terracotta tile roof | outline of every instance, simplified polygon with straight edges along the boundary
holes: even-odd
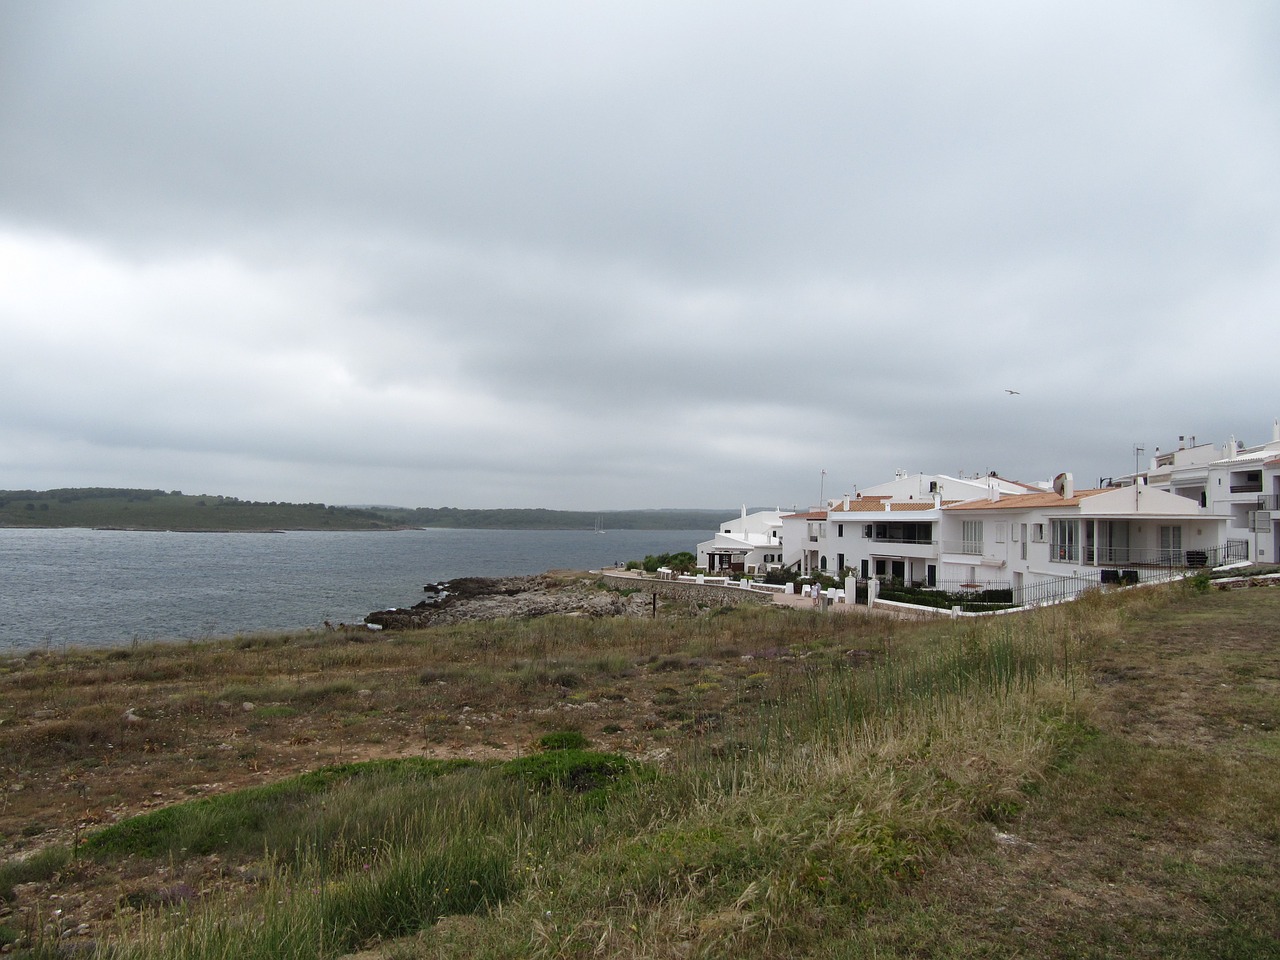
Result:
[[[851,500],[847,509],[842,502],[835,505],[831,508],[830,513],[884,513],[887,501],[891,511],[917,511],[935,509],[932,499],[913,501],[893,501],[886,497],[868,497],[858,500]],[[959,501],[943,501],[944,504]]]
[[[1008,509],[1013,510],[1076,506],[1089,497],[1106,492],[1106,489],[1077,490],[1072,498],[1064,498],[1053,492],[1043,492],[1004,496],[998,501],[983,499],[963,502],[948,506],[948,510],[993,510]]]
[[[781,519],[827,520],[827,511],[810,511],[784,515]]]

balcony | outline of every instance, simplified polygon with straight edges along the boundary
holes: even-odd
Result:
[[[1186,549],[1169,549],[1142,547],[1108,548],[1087,552],[1085,562],[1097,566],[1151,566],[1195,569],[1248,559],[1248,543],[1242,540],[1228,540],[1225,544]]]
[[[976,556],[982,556],[984,552],[984,542],[980,540],[942,540],[942,551],[946,553]]]
[[[1280,494],[1265,494],[1258,497],[1257,509],[1265,511],[1280,511]]]
[[[1262,493],[1263,487],[1260,480],[1255,482],[1249,482],[1229,485],[1229,493],[1234,494]]]

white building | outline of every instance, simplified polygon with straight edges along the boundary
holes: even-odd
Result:
[[[1009,497],[996,496],[942,508],[940,578],[988,586],[1003,580],[1013,591],[1015,601],[1024,602],[1065,583],[1073,585],[1068,594],[1093,583],[1143,580],[1188,568],[1199,568],[1244,558],[1245,544],[1228,536],[1229,518],[1203,507],[1195,500],[1141,484],[1097,490],[1075,491],[1070,475],[1062,474],[1051,492]]]
[[[782,512],[778,510],[756,512],[748,515],[745,505],[739,517],[721,523],[713,539],[697,544],[697,566],[709,573],[761,573],[782,567],[783,561],[783,537]]]
[[[945,505],[990,496],[993,490],[1006,497],[1038,492],[1043,489],[992,475],[970,478],[899,472],[893,480],[869,488],[860,493],[828,501],[824,509],[784,517],[785,563],[805,574],[822,573],[843,578],[846,572],[862,578],[885,578],[929,586],[938,585],[939,543],[937,528]]]
[[[1274,420],[1270,442],[1249,447],[1232,437],[1221,445],[1195,443],[1195,437],[1180,437],[1177,449],[1155,454],[1145,475],[1139,474],[1135,479],[1152,487],[1191,498],[1213,513],[1229,518],[1228,538],[1248,542],[1248,558],[1260,562],[1276,562],[1280,558],[1277,523],[1280,519],[1276,497],[1280,492],[1274,462],[1280,455],[1280,420]]]

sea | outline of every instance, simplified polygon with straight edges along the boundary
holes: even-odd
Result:
[[[72,648],[117,647],[160,640],[194,640],[362,622],[374,610],[410,606],[423,599],[425,584],[466,576],[507,576],[539,573],[555,569],[594,570],[650,555],[696,550],[696,544],[713,536],[709,531],[562,531],[419,529],[388,532],[179,533],[65,529],[0,529],[0,654],[17,654],[35,650],[65,651]]]

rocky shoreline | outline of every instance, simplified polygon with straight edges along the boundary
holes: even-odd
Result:
[[[407,630],[460,622],[514,618],[525,619],[553,615],[600,617],[639,615],[648,610],[648,598],[640,594],[629,598],[614,591],[601,588],[597,579],[585,575],[546,574],[497,578],[467,577],[429,585],[425,588],[432,596],[409,608],[394,608],[373,612],[365,617],[365,624],[386,630]]]

